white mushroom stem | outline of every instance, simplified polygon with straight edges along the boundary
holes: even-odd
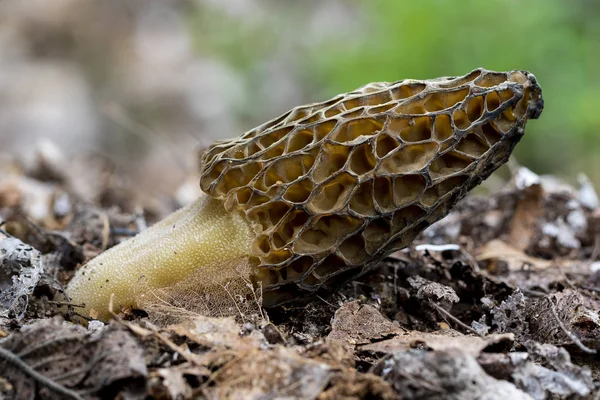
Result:
[[[114,294],[114,306],[115,312],[124,307],[135,306],[135,298],[140,292],[168,287],[184,280],[203,267],[227,266],[228,262],[249,255],[252,241],[251,229],[247,221],[239,214],[225,211],[223,203],[204,194],[198,200],[174,213],[136,236],[108,250],[93,259],[78,271],[68,286],[66,292],[74,304],[85,304],[85,313],[99,319],[106,319],[110,317],[108,307],[111,295]]]

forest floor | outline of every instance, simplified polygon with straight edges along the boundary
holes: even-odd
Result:
[[[305,301],[248,315],[212,318],[192,314],[169,326],[154,323],[143,310],[126,310],[107,323],[91,320],[86,327],[76,323],[77,307],[65,307],[57,297],[80,264],[162,217],[165,208],[176,208],[177,194],[152,204],[131,204],[134,196],[115,171],[108,172],[95,161],[87,163],[85,185],[75,176],[84,170],[40,152],[32,163],[13,163],[0,169],[0,399],[194,399],[532,399],[565,398],[600,399],[600,267],[600,212],[595,191],[583,177],[577,189],[552,177],[539,176],[521,167],[501,191],[483,197],[469,196],[456,206],[446,218],[427,229],[410,248],[391,254],[372,272],[341,287],[335,292],[322,292]]]

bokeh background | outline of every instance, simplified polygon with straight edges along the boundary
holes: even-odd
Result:
[[[419,0],[203,0],[189,1],[167,0],[3,0],[0,4],[0,152],[18,157],[31,151],[41,139],[53,141],[68,158],[91,153],[110,159],[116,170],[129,177],[132,185],[149,185],[169,192],[180,186],[196,165],[196,150],[218,139],[237,135],[302,103],[320,101],[370,82],[464,74],[477,67],[500,70],[528,69],[536,75],[544,90],[546,107],[542,118],[528,126],[527,134],[515,152],[518,161],[539,173],[552,173],[574,182],[578,172],[585,172],[597,186],[600,182],[600,48],[600,3],[596,0]]]

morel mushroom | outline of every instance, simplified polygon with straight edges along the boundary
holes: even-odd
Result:
[[[107,307],[112,293],[116,307],[135,306],[143,277],[145,290],[168,287],[200,273],[209,281],[215,280],[211,274],[226,271],[240,259],[252,267],[249,281],[263,289],[263,305],[270,306],[297,298],[304,293],[351,279],[371,269],[385,256],[410,244],[418,233],[447,214],[454,204],[507,160],[512,150],[523,134],[527,119],[539,117],[543,107],[541,89],[533,75],[525,71],[495,72],[478,69],[462,77],[399,81],[394,83],[372,83],[324,102],[298,107],[232,140],[214,144],[205,154],[200,186],[205,194],[195,202],[131,239],[101,254],[79,270],[66,290],[74,303],[84,303],[87,311],[94,310],[100,318],[108,318]]]

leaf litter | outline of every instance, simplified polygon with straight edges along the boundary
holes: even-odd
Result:
[[[107,324],[90,319],[85,327],[79,324],[78,306],[65,300],[61,290],[82,263],[168,214],[185,200],[181,190],[169,196],[153,197],[151,188],[128,187],[107,160],[92,154],[66,161],[51,143],[43,143],[27,163],[17,159],[0,166],[0,399],[110,398],[137,399],[389,399],[404,398],[497,399],[598,398],[600,371],[596,350],[600,348],[600,215],[596,191],[585,176],[578,177],[579,187],[520,168],[501,191],[481,196],[468,196],[447,217],[427,229],[412,246],[385,259],[377,270],[332,292],[321,292],[312,298],[254,314],[240,311],[239,317],[208,318],[192,310],[172,309],[173,318],[157,318],[152,309],[124,311]],[[159,312],[169,314],[169,306]]]

